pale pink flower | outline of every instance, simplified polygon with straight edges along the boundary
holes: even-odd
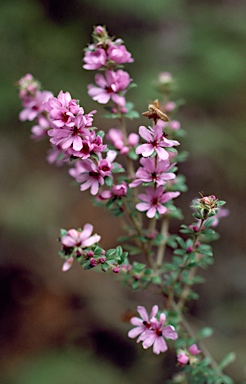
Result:
[[[60,166],[69,161],[70,157],[67,153],[64,153],[64,152],[60,146],[56,146],[52,145],[52,146],[49,150],[46,157],[47,161],[51,164],[55,164],[54,163],[58,166]]]
[[[126,90],[131,81],[129,74],[121,69],[116,71],[106,70],[105,75],[98,73],[95,77],[95,81],[97,86],[90,84],[88,86],[88,93],[92,98],[94,100],[102,104],[107,104],[111,98],[114,103],[124,107],[126,102],[124,96],[118,94]]]
[[[143,183],[148,183],[153,182],[157,184],[158,186],[166,184],[166,181],[174,179],[176,175],[168,170],[175,164],[170,165],[169,159],[156,161],[156,158],[141,158],[140,162],[142,166],[137,170],[136,174],[136,178],[133,182],[129,184],[129,187],[132,188],[137,186]]]
[[[200,353],[201,351],[196,344],[192,344],[189,348],[189,352],[194,356]]]
[[[156,215],[157,211],[161,216],[167,212],[167,209],[164,204],[170,200],[179,196],[181,192],[168,192],[164,193],[164,190],[162,186],[160,186],[155,189],[148,187],[146,189],[146,193],[144,194],[140,194],[138,195],[139,199],[143,201],[143,202],[138,203],[136,206],[137,210],[141,211],[147,211],[146,215],[147,215],[148,218],[152,218]]]
[[[111,44],[107,50],[108,59],[111,61],[115,62],[117,64],[127,63],[131,63],[135,60],[131,57],[131,53],[128,52],[125,46],[121,44],[117,44],[117,40],[116,42]]]
[[[89,189],[92,195],[96,195],[98,193],[100,185],[104,185],[104,178],[107,176],[111,177],[112,175],[113,162],[116,155],[116,151],[108,151],[107,155],[105,159],[99,159],[97,164],[90,159],[80,160],[75,163],[75,168],[71,168],[69,171],[69,174],[76,179],[77,182],[81,184],[79,189],[82,191]]]
[[[44,114],[39,114],[41,115],[37,116],[37,125],[34,125],[31,129],[31,134],[32,132],[31,138],[35,140],[38,140],[47,135],[48,130],[50,129],[51,123],[47,116],[42,115]]]
[[[176,103],[172,101],[168,101],[165,105],[165,112],[171,112],[177,107]]]
[[[99,190],[99,187],[104,184],[104,178],[100,173],[97,166],[93,161],[89,159],[84,159],[86,160],[81,160],[76,162],[75,164],[75,168],[71,168],[69,171],[69,174],[76,179],[77,182],[81,184],[80,186],[80,190],[83,191],[90,188],[90,192],[93,196],[97,194]]]
[[[137,317],[132,317],[130,320],[131,324],[132,324],[136,327],[134,328],[128,332],[128,337],[130,338],[134,338],[140,335],[151,327],[150,319],[151,318],[154,318],[157,314],[158,310],[158,306],[154,305],[152,308],[150,315],[150,318],[146,310],[144,306],[139,306],[138,305],[137,310],[141,318]],[[141,340],[138,338],[137,343]]]
[[[143,157],[150,157],[155,152],[161,160],[166,160],[169,158],[169,154],[165,147],[171,147],[179,145],[179,142],[175,140],[168,140],[163,133],[162,127],[156,124],[154,128],[142,126],[139,127],[139,134],[142,138],[148,142],[148,143],[141,145],[136,148],[136,154],[142,154]]]
[[[19,119],[22,121],[26,121],[27,120],[32,121],[45,111],[44,104],[47,100],[54,95],[51,92],[47,91],[37,91],[34,96],[29,97],[23,104],[25,108],[21,111],[19,115]]]
[[[85,224],[82,231],[80,230],[70,229],[65,236],[62,236],[61,241],[62,245],[67,248],[72,248],[76,247],[81,249],[89,247],[97,243],[101,238],[102,237],[96,234],[95,234],[91,236],[91,235],[93,231],[93,226],[90,224]]]
[[[145,350],[153,345],[153,352],[156,354],[160,354],[160,352],[165,352],[168,348],[166,343],[165,338],[175,340],[178,338],[175,328],[171,325],[164,326],[165,320],[166,322],[166,317],[164,313],[160,313],[160,319],[158,320],[154,317],[149,320],[151,324],[150,328],[141,334],[138,341],[142,341],[142,345]]]
[[[68,271],[72,266],[74,261],[74,259],[72,256],[70,257],[63,263],[62,270],[64,272]]]
[[[145,307],[139,306],[137,308],[140,318],[136,317],[131,318],[130,322],[136,327],[128,332],[128,337],[133,338],[138,337],[137,342],[142,341],[143,348],[146,349],[153,345],[153,353],[158,354],[167,350],[167,345],[164,338],[175,340],[178,336],[173,326],[169,325],[164,327],[164,324],[166,320],[166,317],[164,313],[161,313],[159,320],[156,317],[158,310],[158,306],[154,304],[149,317]]]
[[[90,50],[90,49],[85,51],[85,55],[83,59],[86,64],[83,65],[83,68],[87,70],[95,70],[101,68],[105,65],[107,58],[107,56],[105,50],[101,48],[95,48],[94,50]],[[89,48],[91,47],[92,48],[95,46],[93,45],[92,44]]]
[[[177,357],[177,361],[180,366],[186,365],[189,361],[189,356],[187,356],[185,352],[180,352]]]

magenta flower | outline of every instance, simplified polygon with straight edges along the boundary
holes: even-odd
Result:
[[[116,45],[112,43],[107,50],[108,59],[111,61],[115,62],[117,64],[127,63],[131,63],[135,60],[131,57],[131,53],[128,52],[125,46],[121,44],[117,44],[117,40],[115,41]]]
[[[148,218],[152,218],[156,215],[157,211],[161,216],[167,212],[167,208],[162,204],[164,204],[170,200],[179,196],[181,192],[168,192],[164,193],[164,190],[162,186],[160,186],[155,189],[148,187],[146,189],[146,194],[139,194],[138,196],[143,202],[138,203],[136,206],[137,210],[141,211],[147,211],[146,215],[147,215]]]
[[[148,183],[153,182],[157,184],[158,186],[166,184],[166,181],[174,179],[176,176],[175,174],[169,171],[171,167],[169,160],[160,160],[156,162],[156,158],[141,158],[140,162],[142,166],[137,170],[136,175],[136,179],[131,183],[129,185],[130,188],[133,188],[143,183]]]
[[[64,150],[71,150],[70,155],[81,157],[80,152],[86,144],[90,147],[92,135],[88,128],[92,127],[93,115],[96,111],[92,111],[88,114],[84,114],[83,108],[78,105],[76,100],[71,98],[70,92],[60,92],[57,98],[53,97],[48,100],[44,105],[46,110],[49,114],[52,124],[52,129],[49,130],[48,135],[51,137],[50,142],[55,145],[60,147]],[[89,153],[93,150],[91,149]]]
[[[137,327],[134,328],[128,332],[128,337],[130,338],[134,338],[141,335],[143,333],[151,327],[150,319],[153,318],[157,315],[158,310],[158,306],[156,305],[155,304],[152,308],[150,315],[150,318],[149,318],[148,314],[144,306],[139,306],[138,305],[137,310],[140,316],[140,318],[136,317],[132,317],[130,320],[131,324],[132,324]],[[141,341],[138,337],[137,342]]]
[[[105,76],[98,73],[95,77],[95,81],[97,86],[90,84],[88,86],[88,93],[92,98],[94,100],[102,104],[108,103],[110,99],[115,103],[121,106],[125,106],[125,98],[119,95],[119,93],[126,90],[131,81],[130,77],[128,73],[120,69],[116,71],[108,70],[105,72]]]
[[[52,121],[54,127],[60,128],[65,126],[68,127],[73,127],[75,124],[75,117],[79,114],[83,114],[84,112],[83,108],[78,105],[77,100],[71,98],[71,96],[69,92],[60,91],[57,97],[53,97],[49,98],[47,102],[43,104],[45,109],[49,114],[50,118]]]
[[[107,58],[107,56],[105,50],[101,48],[94,48],[96,47],[92,44],[89,48],[90,49],[85,51],[85,55],[83,59],[86,64],[83,65],[83,68],[87,70],[95,70],[101,68],[105,65]]]
[[[142,138],[148,142],[148,143],[140,145],[136,149],[136,154],[142,154],[143,157],[149,157],[155,152],[161,160],[167,160],[169,157],[169,153],[164,149],[167,147],[171,147],[179,145],[179,142],[175,140],[168,140],[163,133],[161,126],[155,124],[154,128],[142,126],[139,127],[139,134]]]
[[[76,247],[81,249],[84,248],[89,247],[100,241],[101,237],[100,235],[95,234],[91,236],[91,235],[93,231],[93,226],[90,224],[85,224],[82,231],[73,229],[68,230],[67,235],[63,236],[62,235],[61,241],[62,245],[67,248],[72,248]]]
[[[100,185],[104,185],[104,178],[107,176],[111,177],[112,175],[113,162],[116,156],[116,151],[108,151],[106,158],[98,160],[98,162],[96,165],[91,159],[81,160],[75,163],[75,168],[71,168],[69,171],[69,174],[76,179],[77,182],[81,184],[80,188],[81,192],[89,188],[92,195],[96,195],[98,193]]]
[[[89,189],[90,189],[90,193],[93,195],[97,194],[99,190],[99,186],[103,185],[104,183],[104,178],[99,171],[97,166],[93,161],[89,159],[84,159],[86,160],[81,160],[75,163],[75,168],[71,168],[69,171],[69,174],[76,179],[77,182],[81,184],[80,186],[80,190],[83,191]]]
[[[160,354],[160,352],[165,352],[168,348],[166,342],[164,338],[175,340],[179,337],[177,334],[174,327],[170,325],[163,327],[166,320],[166,317],[164,313],[160,313],[160,320],[158,320],[154,317],[150,319],[151,327],[140,335],[139,339],[142,343],[143,348],[146,349],[153,346],[153,352],[156,354]]]

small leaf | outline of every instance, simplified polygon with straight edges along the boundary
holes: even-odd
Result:
[[[212,336],[213,332],[213,329],[209,327],[205,327],[203,328],[198,332],[197,337],[198,338],[206,338]]]
[[[236,357],[236,356],[235,352],[230,352],[229,354],[225,356],[219,364],[220,365],[218,365],[221,370],[222,370],[227,366],[233,362],[235,361]]]

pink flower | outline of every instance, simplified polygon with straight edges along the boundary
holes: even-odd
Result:
[[[73,127],[75,124],[75,117],[79,114],[83,114],[84,112],[83,108],[78,105],[76,100],[71,98],[71,96],[69,92],[60,91],[57,97],[53,97],[49,98],[47,102],[43,104],[45,109],[49,114],[50,118],[52,121],[54,127],[60,128],[65,126],[68,127]]]
[[[132,325],[137,326],[128,332],[128,337],[130,338],[134,338],[141,335],[143,333],[151,327],[150,319],[146,310],[144,306],[139,306],[138,305],[137,310],[140,316],[140,318],[136,317],[131,317],[130,321]],[[150,315],[150,318],[154,318],[156,315],[158,311],[158,306],[154,305],[152,308]],[[141,340],[138,338],[137,343]]]
[[[32,132],[31,138],[35,140],[38,140],[47,135],[47,133],[50,128],[51,123],[49,119],[42,114],[41,113],[38,117],[37,115],[37,125],[34,125],[31,129],[31,134]]]
[[[85,55],[83,59],[86,64],[83,65],[83,68],[87,70],[95,70],[101,68],[105,65],[107,58],[107,56],[105,50],[101,48],[97,48],[93,50],[89,50],[91,49],[85,51]],[[94,45],[91,45],[91,47],[94,47]]]
[[[69,174],[76,179],[77,182],[81,184],[80,188],[81,192],[89,188],[92,195],[96,195],[98,193],[100,185],[104,185],[104,178],[107,176],[112,177],[112,170],[113,166],[112,162],[114,161],[116,155],[116,151],[108,151],[106,159],[100,159],[96,165],[91,159],[81,160],[75,163],[75,168],[72,168],[69,170]]]
[[[45,111],[44,104],[47,100],[54,95],[51,92],[47,91],[37,91],[34,96],[29,96],[29,98],[25,100],[23,104],[25,108],[21,111],[19,115],[19,119],[22,121],[26,121],[27,120],[32,121]]]
[[[100,241],[101,237],[100,235],[95,234],[91,236],[91,235],[93,231],[93,226],[90,224],[85,224],[82,231],[73,229],[68,230],[67,235],[66,235],[61,238],[61,242],[64,247],[69,248],[75,248],[73,247],[82,248],[86,248],[91,246]]]
[[[140,161],[142,167],[139,168],[136,173],[136,178],[133,182],[129,184],[129,187],[132,188],[137,186],[143,183],[148,183],[153,182],[157,184],[158,186],[166,184],[166,181],[174,179],[176,176],[173,172],[168,172],[173,165],[171,167],[169,160],[162,160],[156,161],[156,158],[142,158]]]
[[[47,161],[51,164],[55,163],[58,166],[60,166],[69,161],[70,157],[66,154],[64,152],[59,146],[52,146],[49,150],[46,157]]]
[[[116,128],[110,128],[106,136],[106,137],[110,143],[111,142],[115,148],[115,149],[119,150],[121,154],[124,154],[129,152],[129,147],[133,147],[138,144],[139,138],[139,137],[136,133],[132,133],[128,136],[127,140],[127,144],[124,143],[124,138],[123,134],[121,130]]]
[[[192,344],[189,348],[189,352],[194,356],[200,353],[201,352],[196,344]]]
[[[74,259],[72,256],[70,257],[63,263],[62,270],[64,272],[68,271],[72,266],[74,261]]]
[[[112,43],[107,50],[108,59],[111,61],[115,62],[117,64],[127,63],[131,63],[135,60],[131,57],[131,53],[128,52],[125,46],[121,44],[117,44],[117,42],[116,40],[116,44]]]
[[[120,184],[114,185],[112,188],[112,195],[115,196],[119,197],[126,196],[127,190],[127,186],[125,182],[124,181]]]
[[[94,100],[102,104],[108,103],[110,99],[115,103],[123,107],[125,106],[125,98],[119,95],[119,93],[126,90],[131,81],[130,77],[128,73],[122,70],[117,70],[116,72],[111,70],[107,70],[104,75],[98,73],[95,77],[95,81],[98,87],[91,84],[88,85],[88,93],[92,98]]]
[[[69,171],[69,174],[76,179],[77,182],[81,184],[80,186],[80,190],[83,191],[89,188],[92,195],[96,195],[98,193],[99,187],[99,186],[104,184],[104,178],[100,173],[98,169],[96,164],[91,160],[89,159],[84,159],[86,160],[81,160],[75,163],[75,168],[71,168]]]
[[[128,332],[128,337],[133,338],[138,337],[137,342],[142,341],[143,348],[146,349],[153,346],[153,353],[158,354],[167,350],[167,346],[166,342],[164,338],[175,340],[178,336],[173,326],[169,325],[164,327],[164,324],[166,320],[166,317],[164,313],[160,313],[160,317],[159,321],[156,317],[158,310],[158,306],[156,305],[152,307],[152,310],[149,318],[147,311],[143,306],[138,306],[137,310],[141,317],[142,318],[135,317],[131,318],[130,322],[137,327]]]
[[[142,345],[145,350],[153,345],[153,352],[156,354],[160,354],[160,352],[165,352],[168,348],[166,342],[164,338],[175,340],[179,337],[175,331],[175,328],[171,325],[165,326],[164,328],[164,324],[166,320],[166,317],[164,313],[160,313],[160,320],[157,320],[155,317],[150,320],[152,326],[139,337],[139,341],[143,341]]]
[[[141,145],[136,148],[136,154],[142,154],[143,157],[149,157],[155,152],[161,160],[167,160],[169,157],[169,153],[163,148],[179,145],[179,142],[175,140],[168,140],[163,133],[161,126],[157,125],[153,128],[149,127],[148,129],[144,126],[139,126],[139,134],[142,138],[148,142],[148,143]]]
[[[188,356],[183,352],[182,352],[178,354],[177,359],[179,365],[181,366],[186,365],[189,361],[189,356]]]
[[[160,186],[155,189],[148,187],[146,189],[146,194],[139,194],[139,196],[138,196],[143,202],[138,203],[136,206],[137,210],[142,211],[147,211],[146,215],[147,215],[148,218],[153,218],[157,212],[161,215],[165,214],[167,212],[167,208],[162,204],[164,204],[170,200],[179,196],[181,192],[166,192],[165,194],[163,188],[164,187]]]

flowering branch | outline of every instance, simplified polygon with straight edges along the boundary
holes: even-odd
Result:
[[[199,340],[199,335],[195,335],[190,325],[185,319],[183,313],[189,300],[199,298],[192,286],[202,280],[197,274],[198,268],[207,268],[212,262],[212,250],[209,243],[217,237],[213,228],[218,222],[219,217],[227,214],[223,208],[224,202],[217,199],[214,195],[204,196],[193,201],[194,215],[196,222],[189,225],[181,225],[180,234],[169,234],[169,224],[171,219],[182,219],[181,211],[174,204],[174,200],[186,190],[185,179],[182,175],[177,175],[178,163],[185,160],[186,152],[177,150],[184,132],[179,122],[174,117],[179,105],[170,99],[173,86],[173,79],[171,73],[163,72],[158,79],[157,88],[163,99],[161,103],[156,98],[142,115],[153,121],[152,126],[140,126],[137,133],[128,133],[126,120],[139,117],[132,104],[126,100],[127,93],[133,85],[130,75],[123,69],[125,65],[134,61],[121,39],[115,39],[109,36],[105,27],[97,26],[93,32],[93,41],[85,50],[83,67],[87,70],[96,70],[95,84],[88,84],[88,94],[95,101],[104,105],[107,112],[105,116],[116,123],[106,134],[93,126],[94,110],[86,114],[78,100],[73,99],[69,92],[60,91],[56,98],[50,91],[42,91],[39,83],[29,73],[19,80],[19,95],[24,108],[20,114],[20,119],[36,122],[31,130],[33,139],[49,138],[52,148],[48,155],[48,161],[59,165],[67,163],[69,169],[69,173],[80,186],[81,191],[89,190],[97,206],[105,206],[115,217],[120,218],[126,234],[119,239],[119,246],[105,251],[98,243],[102,237],[96,234],[92,235],[93,225],[86,223],[82,229],[61,230],[59,241],[61,245],[60,255],[64,260],[62,271],[68,271],[76,260],[85,269],[100,267],[103,272],[111,271],[120,275],[124,283],[134,289],[144,289],[155,288],[163,299],[163,310],[154,304],[149,316],[145,307],[139,305],[137,309],[140,317],[133,316],[130,321],[134,328],[129,331],[128,336],[142,343],[144,349],[153,347],[153,352],[157,355],[166,351],[168,347],[166,340],[169,340],[177,355],[177,370],[183,369],[181,373],[174,373],[171,383],[177,382],[177,374],[182,376],[182,383],[232,383],[231,379],[222,373],[225,363],[218,365]],[[208,336],[209,332],[201,329],[200,337]],[[141,263],[134,259],[137,254],[143,259]],[[173,255],[166,255],[166,250]]]

